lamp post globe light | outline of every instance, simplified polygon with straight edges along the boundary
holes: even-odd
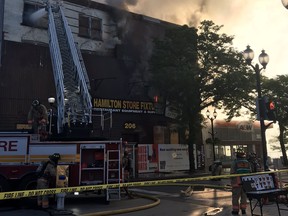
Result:
[[[55,98],[53,97],[49,97],[48,100],[48,102],[52,107],[55,102]]]
[[[206,114],[206,117],[210,120],[211,124],[211,132],[207,132],[210,134],[211,134],[212,143],[213,157],[213,161],[217,160],[216,159],[215,152],[215,138],[214,125],[214,121],[217,117],[217,113],[215,108],[212,116],[210,116],[210,112],[207,108]]]
[[[263,157],[263,165],[264,170],[269,170],[267,162],[267,157],[268,159],[267,152],[267,146],[265,130],[266,130],[264,119],[265,113],[265,105],[264,98],[262,98],[261,89],[260,73],[262,69],[265,69],[269,61],[269,57],[265,52],[263,49],[262,51],[258,58],[259,62],[262,66],[262,68],[259,67],[259,64],[252,65],[252,61],[254,57],[254,53],[250,46],[247,46],[246,50],[243,52],[243,56],[246,61],[247,64],[252,67],[256,74],[256,79],[258,99],[259,109],[259,118],[260,122],[261,138],[262,149]]]
[[[282,3],[285,8],[288,9],[288,0],[282,0]]]
[[[51,106],[49,112],[49,134],[53,133],[52,132],[52,122],[53,110],[52,108],[55,102],[55,98],[53,97],[49,97],[48,100],[48,102],[50,105]]]

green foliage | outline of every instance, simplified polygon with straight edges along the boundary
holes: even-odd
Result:
[[[287,145],[287,141],[286,134],[287,136],[288,116],[288,93],[287,95],[288,89],[288,76],[286,75],[280,75],[273,79],[263,79],[262,88],[263,95],[264,95],[273,101],[274,101],[276,109],[276,119],[278,123],[279,127],[279,134],[278,138],[280,145],[272,147],[275,149],[281,149],[283,157],[284,165],[288,165],[287,155],[286,153]]]
[[[167,30],[165,37],[161,39],[155,39],[154,44],[154,49],[151,57],[150,66],[152,84],[158,91],[163,99],[165,104],[178,115],[177,118],[182,128],[185,126],[189,129],[189,134],[188,143],[200,144],[201,136],[197,135],[201,132],[201,125],[204,119],[201,113],[202,110],[212,105],[216,107],[220,107],[226,111],[229,119],[240,114],[240,108],[245,107],[251,110],[255,108],[255,89],[256,85],[255,74],[245,63],[241,53],[234,49],[232,45],[233,37],[228,35],[219,33],[222,27],[214,24],[212,21],[203,21],[197,29],[186,25],[173,28]]]
[[[264,79],[262,85],[262,89],[263,95],[267,96],[270,99],[274,101],[276,107],[277,113],[277,120],[286,127],[288,126],[288,112],[287,114],[288,108],[288,75],[280,75],[275,78],[271,79]]]
[[[239,109],[243,106],[252,109],[255,105],[255,100],[252,106],[251,103],[255,96],[248,93],[254,91],[256,85],[255,74],[246,66],[241,53],[236,51],[232,46],[233,37],[218,33],[222,27],[215,24],[211,21],[203,21],[198,29],[184,25],[180,27],[169,29],[164,39],[156,39],[150,65],[151,72],[154,85],[159,91],[173,109],[177,111],[178,115],[178,119],[188,124],[192,112],[199,114],[202,110],[211,105],[220,106],[226,110],[230,118],[239,114]]]

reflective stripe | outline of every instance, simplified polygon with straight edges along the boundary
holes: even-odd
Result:
[[[49,155],[9,155],[1,155],[0,159],[0,163],[39,163],[43,161],[46,161]],[[61,163],[73,163],[80,162],[80,154],[65,154],[61,155]]]
[[[42,208],[48,208],[49,207],[49,203],[48,198],[46,199],[45,200],[43,196],[42,204]]]
[[[244,210],[246,210],[247,206],[247,204],[240,204],[240,208]]]
[[[26,156],[24,155],[12,155],[14,156],[8,155],[1,155],[0,159],[0,163],[8,163],[15,162],[22,163],[26,162]]]
[[[237,159],[235,164],[236,166],[236,173],[238,174],[249,173],[251,172],[250,163],[245,159]]]
[[[80,160],[80,155],[78,154],[62,154],[61,157],[61,162],[73,163],[81,161]],[[34,155],[29,155],[29,162],[32,163],[32,162],[37,163],[44,161],[46,161],[49,155],[39,155],[41,154],[37,155],[36,154]]]

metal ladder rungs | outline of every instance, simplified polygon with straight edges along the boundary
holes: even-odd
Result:
[[[121,170],[120,161],[120,150],[108,150],[107,153],[107,170],[106,177],[107,175],[106,183],[109,184],[114,184],[116,183],[120,184],[120,168]],[[121,198],[121,189],[119,185],[117,188],[107,189],[107,199],[110,200],[120,200]],[[110,162],[115,163],[116,161],[117,165],[117,170],[113,165],[113,168],[109,168]],[[109,178],[109,173],[111,172],[116,172],[115,174],[115,178]],[[117,153],[117,160],[115,157],[115,153]],[[113,156],[113,159],[110,159],[111,156]],[[114,155],[111,155],[112,154]]]
[[[116,189],[108,189],[108,192],[107,190],[109,200],[117,200],[121,199],[121,197],[120,190]]]

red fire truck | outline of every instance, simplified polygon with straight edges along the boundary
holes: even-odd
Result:
[[[115,183],[120,183],[122,178],[122,168],[121,164],[122,152],[122,140],[114,141],[40,141],[38,134],[21,133],[15,134],[2,133],[0,136],[0,192],[9,191],[36,189],[36,170],[40,163],[47,160],[49,155],[56,153],[61,154],[61,159],[56,170],[62,170],[62,175],[66,176],[62,187],[68,186],[68,187],[84,185],[91,185]],[[107,189],[104,194],[107,200],[120,199],[120,186],[119,188]]]
[[[103,184],[116,183],[120,183],[122,176],[121,155],[122,157],[122,144],[121,140],[115,141],[97,141],[91,136],[87,142],[80,139],[66,139],[71,135],[75,137],[74,131],[85,128],[88,138],[91,131],[92,119],[92,100],[89,92],[90,88],[89,78],[85,67],[80,48],[74,40],[74,36],[67,21],[63,5],[58,1],[44,1],[39,11],[44,12],[48,15],[48,26],[47,33],[49,37],[49,46],[55,84],[57,108],[57,111],[53,111],[57,115],[54,133],[61,141],[54,140],[46,141],[39,140],[39,134],[19,133],[0,133],[0,191],[25,190],[34,189],[36,185],[36,170],[41,161],[47,160],[49,155],[56,153],[61,154],[61,160],[57,168],[63,168],[66,180],[62,182],[64,186],[73,186]],[[120,188],[106,189],[106,198],[110,200],[114,197],[120,199]],[[49,124],[49,136],[52,131],[52,108],[51,108]]]

